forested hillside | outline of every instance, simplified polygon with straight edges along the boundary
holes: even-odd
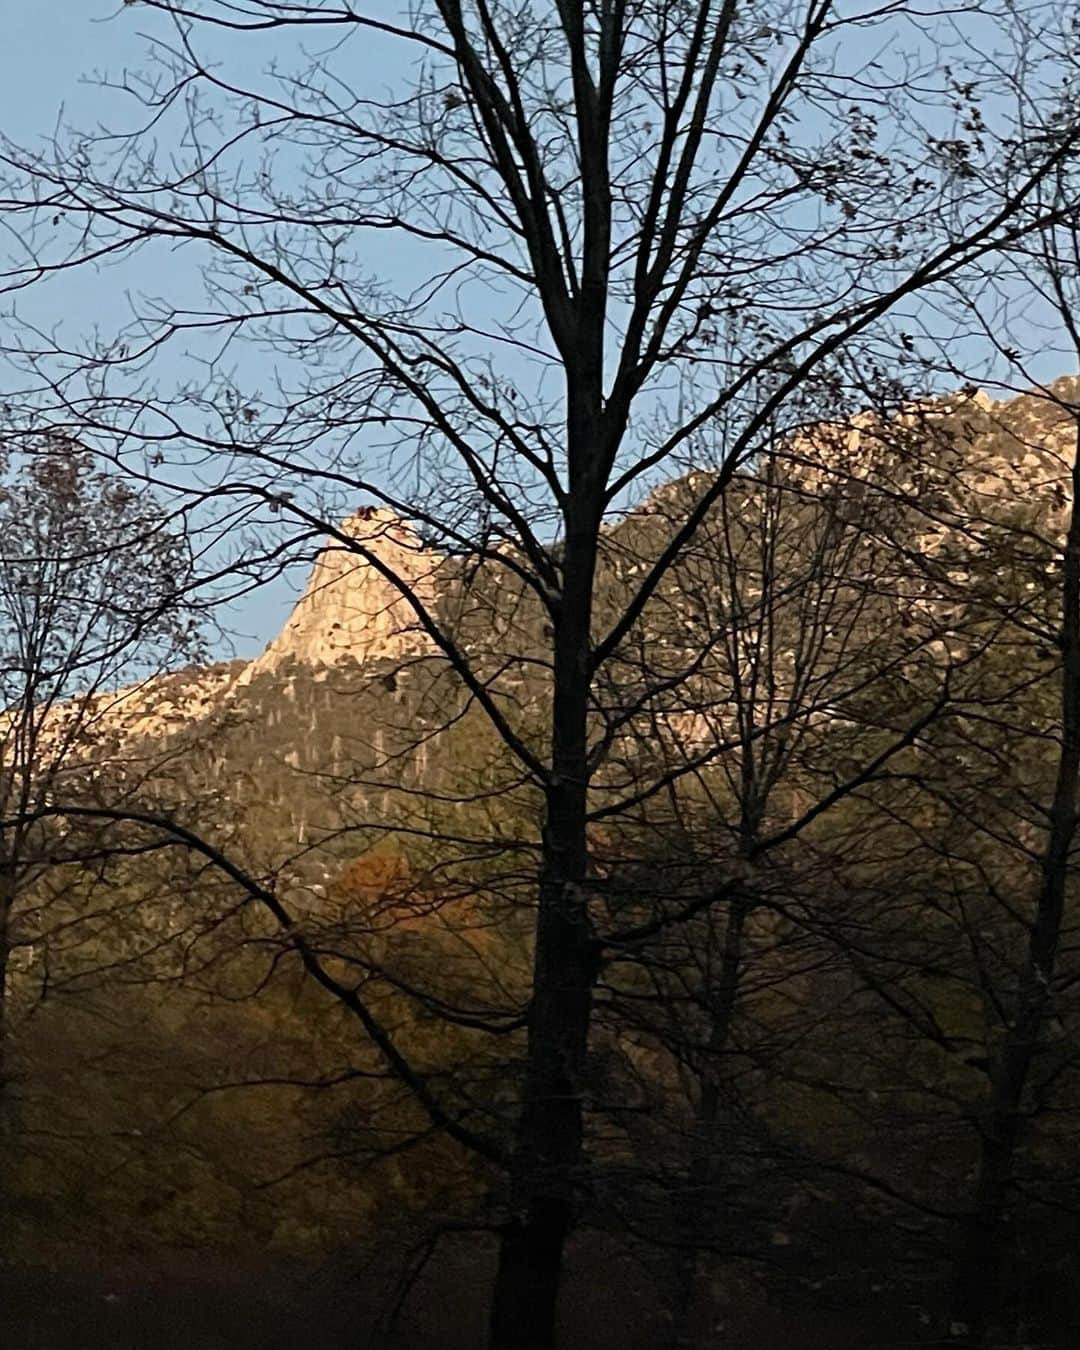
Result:
[[[1075,1346],[1079,1329],[1077,846],[1080,807],[1080,45],[1074,8],[1055,0],[858,4],[851,0],[350,0],[54,0],[14,11],[0,51],[0,469],[0,1309],[23,1346],[147,1345],[512,1350]],[[293,578],[307,584],[283,626],[268,620]]]
[[[1076,380],[1005,402],[961,396],[860,424],[819,424],[777,444],[742,473],[667,578],[649,617],[629,632],[589,711],[594,734],[612,747],[596,789],[588,901],[604,943],[586,1085],[589,1174],[582,1193],[580,1261],[613,1260],[648,1280],[647,1344],[674,1324],[690,1345],[718,1317],[739,1337],[758,1333],[775,1301],[833,1336],[894,1322],[915,1338],[935,1322],[976,1156],[991,1064],[1009,1030],[1052,798],[1061,656],[1059,581]],[[431,1125],[407,1079],[415,1074],[451,1119],[498,1141],[519,1093],[540,804],[445,656],[393,615],[371,566],[331,539],[285,632],[256,661],[156,675],[117,693],[101,690],[65,764],[88,815],[33,843],[35,867],[18,885],[9,932],[6,1205],[10,1258],[23,1265],[142,1260],[167,1270],[182,1249],[305,1263],[378,1249],[389,1289],[438,1235],[476,1280],[487,1278],[484,1231],[497,1221],[487,1161]],[[1024,1095],[1005,1286],[1016,1316],[1050,1337],[1071,1325],[1072,1121],[1077,1105],[1072,919],[1065,914],[1050,1018]],[[414,573],[477,669],[498,669],[517,736],[538,738],[550,689],[539,609],[487,564],[438,556],[410,535]],[[622,611],[628,579],[647,568],[697,483],[674,481],[606,532],[597,615]],[[360,513],[343,531],[398,550],[405,528],[382,513]],[[388,1062],[350,1002],[354,990],[408,1067]],[[59,703],[41,720],[39,764],[72,714]],[[346,1292],[369,1319],[388,1309],[362,1282]],[[93,815],[95,802],[137,806],[111,823]]]

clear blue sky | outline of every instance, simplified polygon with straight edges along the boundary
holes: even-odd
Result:
[[[0,21],[0,125],[11,138],[24,144],[51,132],[63,112],[64,122],[85,127],[123,120],[122,96],[101,88],[93,76],[101,71],[116,75],[125,67],[143,68],[148,29],[161,26],[161,17],[136,5],[128,6],[109,0],[5,0]],[[59,314],[74,332],[84,335],[99,319],[107,329],[126,314],[125,288],[137,289],[148,280],[135,260],[106,275],[68,274],[40,295],[30,294],[20,302],[21,315],[52,323]],[[236,647],[242,655],[257,650],[282,624],[304,575],[293,575],[248,598],[230,620],[238,630]],[[278,35],[264,46],[248,35],[231,47],[230,66],[256,72],[273,51],[281,56],[281,41]],[[385,85],[394,76],[391,52],[371,43],[350,55],[375,86]],[[164,386],[184,377],[184,359],[180,350],[168,349],[159,375]],[[408,265],[405,257],[380,258],[380,267]],[[178,276],[188,264],[183,256],[176,256]],[[1041,372],[1046,376],[1059,373],[1056,368]]]
[[[29,145],[62,127],[124,127],[141,120],[124,93],[102,86],[102,76],[114,82],[125,69],[145,70],[150,36],[172,33],[162,15],[118,0],[0,0],[0,127],[16,144]],[[66,331],[76,347],[97,324],[105,334],[122,325],[129,314],[129,293],[159,294],[164,282],[153,270],[162,264],[159,253],[151,260],[126,255],[121,266],[99,273],[79,268],[19,296],[18,317],[54,331]],[[219,613],[228,636],[222,655],[254,655],[281,629],[306,580],[313,550],[309,548],[283,576],[271,581]],[[349,53],[354,75],[369,82],[374,94],[390,89],[401,71],[401,43],[368,35],[353,41]],[[229,76],[255,83],[271,62],[288,55],[279,33],[263,38],[249,34],[220,41]],[[155,378],[163,391],[200,372],[175,344],[165,345],[156,364]],[[168,285],[174,295],[186,285],[185,273],[190,273],[190,297],[200,294],[201,283],[195,251],[187,250],[170,255]],[[379,270],[392,284],[408,274],[409,250],[398,243],[392,256],[379,257]],[[13,247],[11,238],[0,240],[0,255]],[[387,0],[387,14],[396,17],[400,6]]]
[[[0,124],[11,139],[25,144],[52,132],[61,116],[68,125],[90,126],[120,118],[121,96],[99,86],[96,74],[118,75],[124,66],[144,67],[148,27],[157,16],[145,10],[97,0],[2,0],[0,27]],[[83,335],[97,322],[107,329],[126,314],[125,288],[139,285],[138,266],[127,262],[120,279],[115,272],[98,278],[85,271],[65,274],[62,283],[51,283],[51,294],[23,297],[19,304],[20,315],[52,323],[60,313],[73,331]],[[304,581],[304,563],[287,576],[261,589],[228,612],[225,623],[235,632],[231,643],[238,655],[254,654],[281,628]],[[179,352],[168,348],[160,378],[165,386],[183,374]],[[261,60],[256,44],[248,44],[253,62]]]

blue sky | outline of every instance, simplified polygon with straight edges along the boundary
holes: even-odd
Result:
[[[116,76],[125,66],[144,67],[148,26],[161,26],[160,17],[136,5],[127,7],[112,0],[6,0],[0,40],[0,126],[14,141],[27,143],[52,131],[62,113],[66,124],[84,127],[124,120],[124,100],[121,94],[101,88],[93,76],[101,71]],[[154,288],[137,258],[104,275],[68,274],[39,293],[27,294],[19,303],[21,317],[66,324],[73,333],[85,334],[99,320],[106,329],[121,321],[127,310],[127,289]],[[254,594],[233,610],[228,621],[236,629],[235,648],[241,655],[255,652],[281,627],[304,576],[301,569]],[[355,66],[376,89],[394,77],[392,49],[366,39],[364,47],[349,54]],[[230,44],[230,65],[254,74],[271,54],[281,55],[280,37],[263,44],[249,35]],[[163,386],[183,379],[185,355],[177,348],[168,348],[158,373]],[[175,255],[173,281],[183,283],[189,266],[194,287],[198,277],[187,255]],[[399,273],[408,266],[407,254],[396,253],[392,259],[380,258],[380,269],[392,264]],[[1057,366],[1042,373],[1058,374]]]
[[[95,76],[103,72],[115,77],[125,65],[138,69],[144,64],[148,21],[155,17],[137,8],[91,0],[4,0],[0,55],[0,121],[8,137],[25,144],[52,132],[61,117],[69,125],[92,126],[123,114],[123,97],[101,87]],[[121,275],[94,276],[86,272],[68,273],[41,295],[20,298],[19,315],[53,323],[60,314],[73,331],[82,334],[99,321],[105,329],[127,312],[126,287],[139,284],[138,267],[128,262]],[[305,562],[288,575],[253,593],[223,616],[230,635],[224,654],[254,655],[282,627],[305,579]],[[169,348],[161,378],[165,385],[184,373],[178,352]],[[251,59],[258,61],[257,45],[248,43]]]

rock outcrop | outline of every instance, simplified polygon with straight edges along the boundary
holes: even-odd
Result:
[[[424,547],[412,528],[389,510],[364,507],[345,519],[339,528],[340,537],[330,539],[317,558],[305,590],[285,626],[240,678],[244,683],[291,660],[315,666],[333,664],[346,656],[362,664],[377,659],[399,660],[433,649],[409,599],[379,568],[379,563],[405,583],[409,591],[429,612],[437,602],[440,555]]]
[[[203,726],[248,697],[253,684],[279,683],[284,692],[292,677],[322,681],[335,666],[349,665],[356,676],[366,671],[388,681],[387,668],[437,651],[395,578],[439,621],[470,607],[461,603],[478,584],[468,568],[425,544],[410,525],[385,508],[362,507],[343,521],[318,553],[304,591],[285,626],[256,659],[161,675],[94,700],[97,725],[124,740],[169,736]],[[1034,392],[996,402],[974,389],[886,420],[867,412],[842,423],[819,425],[778,448],[790,484],[812,497],[865,482],[925,513],[925,522],[913,546],[932,556],[957,528],[973,538],[981,521],[1014,504],[1031,511],[1051,538],[1059,528],[1077,432],[1070,409],[1080,398],[1080,378],[1068,377],[1051,386],[1047,395]],[[705,468],[660,488],[611,529],[613,558],[625,533],[631,542],[626,574],[642,570],[632,529],[647,522],[662,532],[681,519],[711,475]],[[486,595],[462,641],[468,648],[503,642],[497,591]]]

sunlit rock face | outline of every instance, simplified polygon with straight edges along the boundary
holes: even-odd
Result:
[[[346,822],[404,809],[392,792],[433,793],[442,773],[453,791],[462,742],[442,735],[463,706],[463,686],[426,632],[397,580],[514,707],[514,716],[541,748],[551,634],[543,607],[498,559],[455,556],[424,544],[413,527],[386,509],[364,508],[347,517],[321,544],[301,599],[260,657],[169,672],[46,714],[37,753],[48,756],[73,720],[82,719],[76,760],[199,815],[200,827],[243,830],[269,857],[332,836]],[[1068,474],[1075,447],[1080,381],[1073,377],[1046,391],[998,401],[971,391],[887,420],[869,414],[812,428],[773,446],[774,485],[788,495],[781,538],[794,550],[817,510],[860,533],[879,583],[873,642],[882,643],[895,627],[920,638],[931,657],[944,648],[939,630],[996,568],[1010,587],[1006,603],[1039,605],[1057,578],[1054,555],[1071,491]],[[737,477],[653,596],[646,614],[598,687],[600,704],[617,710],[641,695],[651,724],[648,736],[629,724],[611,757],[616,773],[638,773],[643,747],[658,765],[728,739],[732,696],[730,634],[752,630],[761,599],[759,525],[770,520],[755,464]],[[703,467],[661,487],[605,530],[596,602],[598,632],[611,628],[645,574],[713,480]],[[801,649],[776,626],[766,699],[780,707]],[[1027,552],[998,568],[1001,519]],[[818,662],[824,670],[846,641],[842,622],[836,637],[823,636]],[[788,585],[794,626],[807,611],[796,599],[806,587]],[[646,698],[658,674],[672,682]],[[859,574],[861,552],[843,564]],[[838,717],[830,702],[813,716]],[[746,562],[730,573],[727,553]]]
[[[973,388],[931,402],[915,405],[888,419],[867,411],[838,424],[823,424],[791,440],[781,452],[794,478],[810,487],[823,487],[842,480],[862,480],[900,499],[916,501],[932,516],[936,503],[946,507],[955,517],[990,518],[1018,503],[1044,513],[1047,524],[1057,525],[1077,446],[1076,408],[1080,405],[1080,377],[1068,375],[1041,389],[999,400]]]
[[[431,650],[431,644],[407,595],[379,569],[381,565],[407,585],[408,591],[430,611],[437,602],[440,555],[424,547],[411,527],[387,509],[363,508],[342,521],[336,535],[328,540],[315,564],[305,590],[283,630],[241,676],[243,684],[292,660],[310,666],[331,665],[346,657],[363,664],[378,659],[399,660]]]
[[[409,599],[410,594],[479,663],[543,648],[542,623],[528,627],[531,613],[501,567],[475,568],[424,544],[412,526],[387,509],[364,506],[346,518],[325,540],[300,598],[284,627],[259,657],[159,675],[131,688],[95,695],[92,708],[95,733],[125,741],[177,736],[207,739],[218,734],[223,719],[248,718],[266,729],[302,715],[308,737],[312,718],[340,716],[344,689],[370,689],[370,717],[391,713],[395,668],[412,667],[400,689],[437,678],[443,663],[426,659],[438,654]],[[940,558],[944,581],[962,587],[968,558],[946,556],[955,539],[976,555],[983,535],[1000,515],[1030,517],[1052,543],[1061,531],[1078,428],[1072,409],[1080,400],[1080,378],[1068,377],[1043,390],[997,401],[974,389],[885,418],[871,412],[810,428],[774,447],[782,483],[807,503],[833,496],[852,503],[853,520],[869,510],[862,487],[873,487],[877,498],[910,512],[907,557]],[[606,532],[604,570],[597,610],[615,610],[713,478],[704,467],[659,488]],[[663,613],[666,592],[650,607],[651,664],[663,668],[665,645],[679,647],[704,599],[688,593],[667,597],[671,614]],[[695,548],[710,550],[716,530],[707,521],[672,578],[676,590],[696,566]],[[501,667],[503,684],[525,699],[532,687],[512,664]],[[736,502],[755,489],[752,469],[733,485]]]
[[[171,738],[198,739],[220,734],[222,723],[251,715],[252,701],[267,702],[265,721],[279,716],[284,705],[297,703],[296,679],[305,681],[304,707],[311,715],[312,682],[326,681],[333,671],[355,683],[435,650],[403,591],[380,571],[380,565],[402,580],[418,601],[434,614],[441,601],[439,570],[445,561],[442,554],[424,547],[411,527],[390,511],[364,507],[342,521],[322,546],[302,595],[282,630],[255,661],[228,661],[158,673],[128,687],[101,692],[43,711],[44,748],[63,738],[73,721],[79,724],[80,755],[98,758],[115,754],[123,745]],[[14,713],[0,714],[0,745],[13,722]]]

